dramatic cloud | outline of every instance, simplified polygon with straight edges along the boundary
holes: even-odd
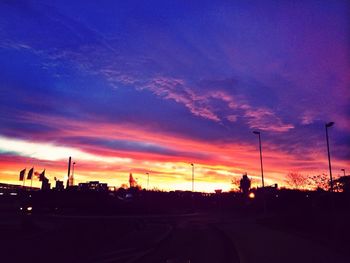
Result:
[[[15,182],[18,170],[35,163],[41,168],[49,167],[54,176],[65,175],[66,160],[70,154],[78,161],[77,180],[98,179],[118,186],[132,170],[141,179],[146,172],[152,171],[154,186],[165,189],[188,188],[188,163],[195,163],[199,187],[204,190],[219,188],[229,189],[230,178],[246,171],[257,179],[260,175],[257,150],[257,139],[251,131],[260,130],[262,135],[265,173],[268,181],[283,183],[285,174],[294,170],[314,174],[327,173],[324,123],[331,121],[336,122],[330,133],[332,163],[335,171],[349,167],[350,149],[350,82],[348,2],[325,0],[320,3],[309,0],[298,3],[289,1],[277,4],[273,1],[254,1],[249,5],[244,1],[194,2],[190,5],[180,2],[151,1],[147,4],[109,1],[96,3],[54,1],[44,4],[33,1],[6,1],[0,4],[0,72],[0,156],[0,180]]]

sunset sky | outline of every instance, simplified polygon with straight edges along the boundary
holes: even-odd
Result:
[[[195,167],[195,189],[199,191],[229,190],[231,178],[238,178],[246,171],[255,184],[261,184],[258,138],[252,131],[261,131],[264,167],[267,185],[275,183],[285,185],[285,177],[290,171],[310,175],[329,174],[324,123],[331,121],[336,123],[329,131],[333,173],[335,177],[342,174],[341,168],[350,171],[350,8],[347,1],[105,1],[36,1],[0,1],[0,181],[19,184],[18,175],[21,169],[34,167],[40,173],[44,168],[49,179],[66,179],[68,156],[76,162],[74,175],[76,183],[99,179],[115,187],[127,182],[130,171],[144,188],[147,183],[147,171],[150,175],[150,188],[191,190],[192,162]]]

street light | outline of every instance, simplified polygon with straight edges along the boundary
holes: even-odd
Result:
[[[257,131],[253,131],[254,134],[258,135],[259,141],[260,158],[261,168],[262,184],[263,189],[264,187],[264,179],[263,168],[262,153],[261,138],[261,133]]]
[[[149,173],[147,171],[146,175],[148,176],[147,183],[147,190],[149,190]]]
[[[344,176],[346,176],[345,169],[341,169],[342,172],[343,170]]]
[[[74,169],[76,162],[73,162],[72,172],[72,176],[74,176]]]
[[[72,187],[74,184],[74,170],[76,162],[73,162],[72,171],[71,182],[70,183]]]
[[[194,165],[195,164],[191,163],[192,169],[192,192],[194,192]]]
[[[330,178],[330,187],[331,185],[330,191],[333,192],[333,181],[332,177],[331,162],[330,156],[329,143],[328,132],[328,128],[333,126],[334,124],[334,122],[330,122],[325,124],[326,134],[327,145],[328,159],[329,166]]]
[[[66,188],[68,189],[69,187],[70,171],[71,169],[71,159],[73,158],[69,157],[68,164],[67,180],[67,182]]]

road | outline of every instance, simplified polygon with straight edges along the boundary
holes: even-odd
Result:
[[[311,262],[350,262],[348,258],[329,249],[328,244],[321,244],[293,233],[275,230],[258,224],[253,217],[244,217],[237,215],[188,214],[184,215],[164,216],[64,216],[51,215],[41,216],[31,216],[23,218],[16,216],[0,216],[0,229],[1,235],[0,242],[1,262],[86,262],[109,263],[115,262],[132,263],[174,263],[237,262],[244,263]]]
[[[120,217],[96,217],[82,216],[78,217],[52,216],[28,217],[26,222],[23,226],[18,219],[12,221],[8,218],[7,222],[15,222],[11,227],[7,227],[7,233],[3,232],[1,243],[1,258],[7,262],[19,262],[23,260],[31,262],[117,262],[128,262],[132,263],[145,262],[169,262],[239,262],[233,244],[227,236],[215,227],[216,218],[205,215],[180,215],[178,216]]]
[[[208,217],[199,217],[197,218],[185,218],[173,222],[174,226],[172,231],[167,239],[162,242],[151,252],[136,262],[140,263],[145,262],[156,262],[179,263],[181,262],[196,263],[216,262],[231,263],[239,262],[238,256],[233,244],[228,236],[227,236],[215,226],[216,222]]]

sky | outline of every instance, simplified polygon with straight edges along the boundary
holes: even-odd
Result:
[[[22,184],[18,180],[19,170],[32,168],[40,172],[45,169],[47,177],[54,183],[53,178],[67,180],[67,162],[70,155],[75,163],[74,173],[75,183],[97,180],[116,186],[127,183],[130,172],[142,187],[147,188],[147,172],[150,176],[148,188],[167,190],[191,190],[192,164],[194,164],[195,190],[211,192],[217,189],[230,190],[232,178],[240,178],[245,171],[253,179],[253,185],[261,185],[261,176],[258,138],[252,131],[261,131],[265,184],[286,185],[286,175],[291,172],[313,175],[329,174],[328,168],[325,123],[332,121],[336,124],[329,129],[329,134],[333,176],[343,175],[341,169],[350,170],[350,78],[349,27],[350,9],[347,1],[112,1],[0,1],[0,182]],[[35,179],[32,185],[40,185]]]

